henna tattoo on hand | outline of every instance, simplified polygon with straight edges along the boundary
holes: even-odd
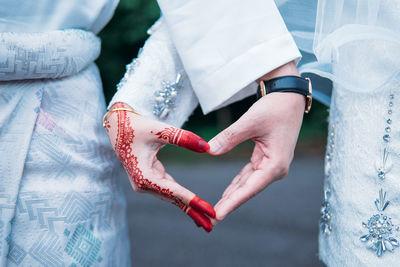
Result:
[[[182,200],[175,196],[171,190],[167,188],[163,188],[155,183],[144,177],[142,172],[138,166],[138,159],[134,154],[131,146],[133,143],[135,137],[134,130],[131,125],[131,123],[126,111],[116,112],[117,116],[117,132],[115,146],[114,148],[117,155],[133,182],[140,190],[152,192],[159,194],[168,199],[191,217],[198,226],[202,226],[209,233],[212,229],[212,224],[209,218],[200,212],[203,212],[212,217],[215,218],[215,212],[212,206],[200,198],[196,196],[192,199],[188,206],[183,203]],[[181,131],[181,133],[177,133],[173,130],[174,134],[165,138],[175,138],[175,142],[179,143],[183,135],[183,130],[172,128]],[[119,107],[117,103],[115,106]]]
[[[159,139],[164,139],[167,143],[184,147],[190,150],[201,153],[206,152],[210,149],[209,144],[200,137],[191,132],[173,127],[163,129],[162,131],[156,133]]]
[[[126,110],[121,112],[117,112],[117,122],[118,124],[116,141],[115,146],[115,151],[126,170],[129,175],[138,188],[145,191],[152,191],[160,194],[169,199],[171,199],[174,204],[181,208],[182,208],[186,205],[182,201],[174,196],[172,191],[166,188],[162,188],[148,179],[143,176],[142,172],[138,166],[138,162],[137,158],[133,153],[131,145],[133,142],[135,135],[128,116]]]
[[[109,133],[111,127],[110,122],[111,121],[107,120],[105,126],[106,132]]]

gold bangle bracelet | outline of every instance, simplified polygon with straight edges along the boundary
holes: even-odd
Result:
[[[103,127],[106,128],[106,120],[108,116],[109,115],[114,112],[119,111],[124,111],[131,112],[135,114],[140,116],[140,114],[134,110],[132,109],[121,108],[118,108],[110,110],[103,116]]]

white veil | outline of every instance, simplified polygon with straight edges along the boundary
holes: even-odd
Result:
[[[313,73],[326,78],[346,89],[357,92],[369,92],[378,89],[393,76],[399,72],[400,66],[400,1],[394,0],[275,0],[288,28],[292,33],[300,50],[311,55],[306,55],[300,65],[300,72],[305,73]],[[325,104],[329,104],[331,94],[326,89],[316,87],[314,97]]]

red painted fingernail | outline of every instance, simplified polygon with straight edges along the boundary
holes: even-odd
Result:
[[[177,142],[178,145],[186,148],[199,153],[203,153],[208,151],[210,147],[208,143],[203,140],[202,138],[191,132],[187,131],[182,131],[182,133],[178,141]]]
[[[208,233],[212,231],[213,227],[210,221],[209,223],[204,226],[203,227],[204,230]]]
[[[198,145],[199,151],[197,152],[208,152],[210,149],[210,145],[206,142],[204,140],[200,140],[198,143]]]
[[[212,229],[212,224],[209,218],[205,216],[205,215],[194,209],[190,209],[187,213],[195,222],[200,228],[201,225],[206,232],[210,232]]]
[[[189,205],[194,208],[205,213],[211,217],[211,218],[215,218],[216,214],[216,213],[213,207],[207,202],[197,196],[196,196],[190,201]]]

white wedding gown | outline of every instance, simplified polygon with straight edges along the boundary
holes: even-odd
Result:
[[[300,65],[300,71],[305,74],[310,72],[327,78],[333,81],[332,97],[322,88],[315,88],[315,98],[330,106],[329,130],[325,164],[325,173],[324,198],[321,210],[319,245],[319,258],[329,266],[398,266],[400,262],[400,184],[399,179],[400,147],[398,122],[400,118],[400,96],[399,92],[400,80],[400,0],[325,0],[313,1],[279,1],[282,14],[300,49],[315,55],[316,61]]]
[[[334,1],[319,1],[316,30],[314,42],[314,50],[319,62],[306,68],[333,80],[334,85],[330,110],[328,144],[325,163],[325,198],[321,211],[319,246],[320,258],[329,266],[398,266],[400,262],[400,183],[398,179],[400,172],[400,130],[400,95],[399,91],[400,81],[400,1],[387,0],[379,1],[360,1],[356,0]]]

